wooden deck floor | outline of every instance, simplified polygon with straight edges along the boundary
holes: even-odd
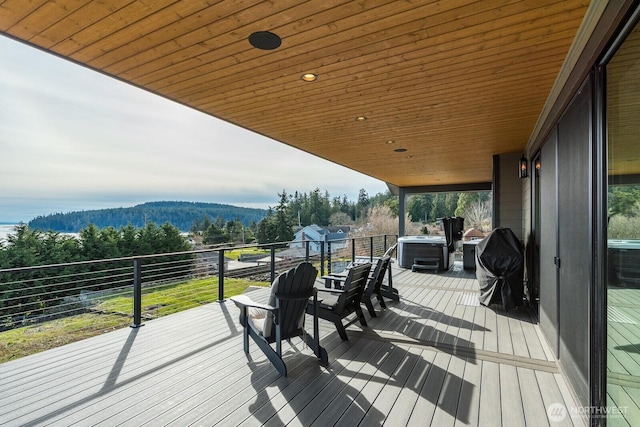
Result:
[[[640,425],[640,344],[640,292],[639,288],[609,287],[608,291],[607,368],[607,388],[608,398],[616,407],[624,408],[624,419],[619,417],[609,419],[608,425]]]
[[[465,273],[458,264],[447,273],[439,274],[394,270],[393,283],[400,290],[401,300],[393,303],[364,329],[352,324],[348,329],[349,341],[341,341],[332,325],[321,320],[321,341],[329,353],[329,365],[323,368],[301,342],[293,340],[293,348],[285,345],[289,377],[281,377],[252,342],[249,358],[244,354],[237,319],[238,311],[232,303],[215,303],[148,322],[142,328],[120,330],[0,365],[0,425],[53,425],[210,426],[263,425],[320,426],[431,425],[514,426],[583,425],[583,420],[552,412],[551,422],[546,412],[550,408],[575,406],[572,396],[541,336],[536,321],[527,310],[506,311],[477,305],[477,283],[473,274]],[[252,299],[266,299],[265,289],[251,291]]]

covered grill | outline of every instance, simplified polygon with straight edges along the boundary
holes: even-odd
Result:
[[[476,276],[480,285],[480,303],[487,306],[493,303],[499,303],[506,309],[514,308],[522,304],[524,291],[523,280],[524,257],[522,245],[511,229],[507,228],[496,228],[486,237],[477,244],[476,251]]]

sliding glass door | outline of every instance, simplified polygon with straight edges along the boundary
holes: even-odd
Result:
[[[606,123],[608,194],[607,259],[607,409],[617,412],[608,416],[608,425],[640,425],[640,27],[636,26],[606,66]]]

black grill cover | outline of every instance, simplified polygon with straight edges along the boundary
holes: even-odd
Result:
[[[486,306],[495,303],[501,303],[506,310],[522,305],[524,292],[523,279],[524,259],[522,245],[510,228],[496,228],[486,237],[477,244],[476,251],[476,276],[480,286],[480,303]]]

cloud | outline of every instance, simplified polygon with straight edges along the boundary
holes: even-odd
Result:
[[[27,221],[36,215],[106,207],[127,206],[153,200],[206,201],[264,208],[277,203],[277,195],[281,190],[307,192],[319,187],[334,197],[345,195],[355,201],[361,187],[371,195],[387,190],[384,183],[238,127],[0,36],[0,63],[4,64],[0,77],[0,92],[3,98],[0,104],[0,221]]]

